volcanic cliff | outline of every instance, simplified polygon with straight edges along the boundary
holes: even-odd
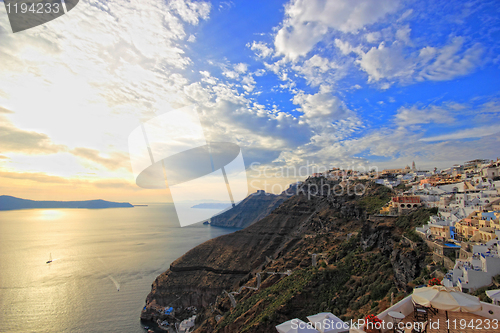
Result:
[[[389,200],[392,193],[386,188],[371,182],[341,183],[321,178],[309,178],[301,186],[297,194],[286,200],[268,216],[244,229],[203,243],[172,263],[170,269],[160,275],[154,282],[140,318],[147,320],[161,318],[160,310],[169,305],[179,309],[194,306],[199,309],[196,332],[271,332],[275,325],[295,317],[301,318],[322,311],[330,311],[345,320],[360,317],[387,307],[391,298],[400,299],[413,284],[422,282],[429,274],[426,268],[428,253],[424,243],[414,238],[410,231],[434,212],[423,209],[404,219],[391,217],[368,217]],[[413,238],[412,246],[408,245],[409,238]]]

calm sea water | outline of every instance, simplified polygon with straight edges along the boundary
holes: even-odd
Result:
[[[0,332],[145,332],[139,321],[140,312],[153,281],[161,273],[169,268],[170,263],[195,246],[209,239],[232,232],[237,229],[219,228],[200,224],[182,228],[178,224],[173,205],[165,204],[154,204],[147,207],[119,208],[96,210],[72,209],[37,209],[0,212]],[[45,264],[51,254],[53,263]]]

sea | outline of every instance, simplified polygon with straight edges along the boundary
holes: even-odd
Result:
[[[201,223],[180,228],[173,204],[151,204],[145,206],[130,208],[88,209],[35,209],[8,211],[0,211],[0,332],[119,332],[142,333],[146,331],[140,321],[140,314],[152,284],[157,276],[168,269],[171,263],[192,248],[210,239],[233,232],[238,229],[215,227]]]

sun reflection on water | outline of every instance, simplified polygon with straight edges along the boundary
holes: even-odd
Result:
[[[42,220],[56,220],[61,218],[64,216],[64,212],[62,210],[54,209],[45,209],[39,211],[39,218]]]

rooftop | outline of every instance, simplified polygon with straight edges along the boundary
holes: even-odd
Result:
[[[482,309],[478,311],[469,313],[467,312],[454,312],[448,311],[448,315],[450,326],[450,333],[488,332],[489,333],[500,333],[500,306],[494,305],[489,303],[481,302]],[[386,328],[388,322],[394,322],[392,317],[389,316],[389,312],[401,312],[406,317],[401,321],[404,323],[410,323],[418,322],[413,316],[414,311],[411,294],[399,302],[377,315],[378,318],[386,323]],[[427,332],[436,333],[447,333],[446,320],[446,312],[440,309],[436,315],[428,311],[429,321],[434,326],[428,327]],[[383,333],[388,332],[392,332],[392,329],[382,329]],[[464,319],[467,325],[461,326],[461,324],[465,322],[461,319]],[[481,328],[478,326],[481,322],[483,326]],[[487,323],[490,323],[490,327],[487,329]],[[412,329],[405,331],[410,333]],[[492,321],[496,319],[496,324]],[[455,326],[455,318],[456,320],[456,328]],[[474,322],[470,323],[472,319]]]

